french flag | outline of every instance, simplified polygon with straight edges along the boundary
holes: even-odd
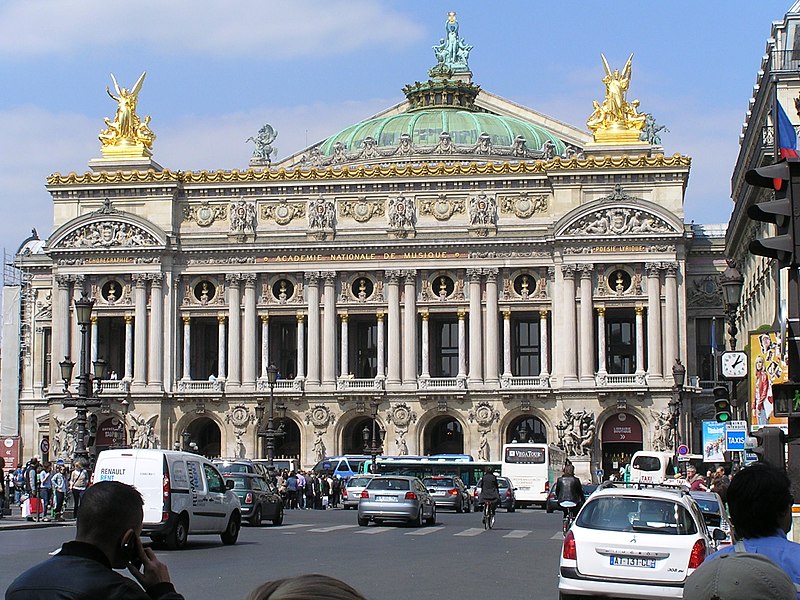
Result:
[[[797,136],[794,126],[789,119],[782,106],[776,97],[775,102],[775,136],[779,160],[798,157],[797,146]],[[773,181],[776,190],[780,190],[782,186],[782,180],[777,179]]]

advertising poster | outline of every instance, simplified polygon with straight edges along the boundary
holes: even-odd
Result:
[[[714,421],[703,421],[702,435],[703,461],[706,462],[724,461],[725,441],[725,424]]]
[[[781,418],[774,416],[774,399],[772,389],[773,384],[788,382],[788,369],[784,359],[780,332],[775,331],[750,332],[750,354],[749,421],[751,430],[756,430],[765,425],[777,425],[788,429],[788,422],[785,417]]]
[[[2,458],[6,468],[14,468],[21,463],[20,456],[20,438],[17,436],[0,437],[0,458]]]

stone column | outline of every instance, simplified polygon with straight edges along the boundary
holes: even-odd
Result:
[[[548,378],[550,369],[549,362],[549,343],[548,320],[548,310],[543,309],[539,311],[540,321],[540,354],[541,358],[540,362],[541,366],[540,373],[540,377],[544,378]]]
[[[307,381],[309,385],[316,386],[320,385],[320,324],[319,301],[320,297],[319,288],[319,272],[306,272],[305,275],[307,294],[308,310],[308,358]]]
[[[254,388],[256,377],[256,287],[257,274],[253,273],[248,273],[243,276],[245,281],[244,304],[243,341],[244,348],[243,371],[242,383],[247,386]]]
[[[125,325],[125,368],[124,379],[130,382],[133,378],[134,346],[134,336],[133,321],[134,317],[127,313],[124,317]]]
[[[218,324],[218,357],[217,378],[225,380],[227,369],[226,350],[226,315],[222,314],[217,314]]]
[[[163,384],[164,349],[166,340],[164,334],[164,319],[163,306],[164,302],[162,284],[163,286],[163,273],[155,273],[151,276],[150,320],[148,383],[159,386]]]
[[[580,379],[587,382],[594,380],[594,349],[595,345],[593,319],[592,282],[592,264],[583,264],[579,265],[580,273],[580,312],[581,316],[578,345],[580,349]]]
[[[92,315],[90,319],[90,326],[91,348],[91,360],[90,358],[92,364],[98,360],[98,318],[96,315]]]
[[[512,363],[512,356],[511,317],[511,311],[508,309],[504,309],[503,314],[503,377],[505,378],[513,376],[511,367]]]
[[[70,343],[70,276],[58,275],[55,277],[56,287],[53,302],[53,313],[52,339],[53,349],[51,363],[51,381],[54,385],[62,381],[59,363],[66,357],[71,356]],[[78,362],[77,358],[74,362]]]
[[[635,308],[635,324],[636,346],[636,374],[642,376],[645,374],[644,364],[645,366],[644,345],[645,334],[644,327],[644,307],[637,305]]]
[[[191,320],[189,316],[184,315],[182,318],[183,328],[183,361],[182,370],[183,374],[182,378],[185,380],[191,380],[191,335],[190,324]],[[126,367],[126,374],[127,372],[127,365]]]
[[[463,309],[459,309],[458,314],[458,362],[459,366],[458,375],[459,378],[464,378],[467,376],[466,351],[466,327],[465,323],[466,313]]]
[[[417,334],[416,284],[416,270],[408,270],[403,273],[405,277],[404,300],[403,329],[403,382],[404,386],[416,388],[417,384],[417,360],[416,356],[417,348],[416,338]]]
[[[399,283],[400,271],[395,270],[385,271],[385,276],[388,280],[387,291],[388,317],[387,327],[388,349],[387,356],[388,364],[387,385],[399,385],[401,381],[400,376],[400,367],[401,361],[400,350],[401,346],[400,333],[400,314]]]
[[[376,314],[377,332],[377,369],[376,378],[385,378],[386,374],[385,365],[385,325],[384,312],[379,310]]]
[[[483,336],[481,314],[481,269],[467,269],[467,275],[469,279],[469,338],[468,342],[469,350],[469,379],[470,387],[482,385],[483,381],[482,367],[483,363],[482,340]]]
[[[647,329],[648,355],[648,375],[658,378],[662,377],[662,339],[660,277],[660,265],[656,263],[646,263],[645,267],[647,271],[648,312]]]
[[[430,378],[429,337],[429,312],[425,309],[421,314],[421,378]]]
[[[665,278],[664,293],[665,297],[664,314],[663,340],[664,348],[664,360],[663,373],[670,374],[676,358],[678,358],[678,347],[679,335],[678,320],[677,275],[678,263],[666,263],[663,265],[665,272]]]
[[[306,373],[305,364],[305,315],[299,313],[296,318],[297,318],[297,370],[296,379],[300,380],[305,379],[305,371]]]
[[[577,382],[576,347],[578,342],[576,332],[575,272],[575,265],[562,265],[563,284],[562,293],[563,318],[562,323],[564,335],[561,341],[563,362],[563,376],[564,382]]]
[[[343,378],[347,377],[349,373],[349,358],[348,354],[349,348],[349,316],[346,312],[340,315],[341,342],[340,355],[341,363],[340,374]]]
[[[499,316],[498,307],[497,268],[490,268],[483,271],[486,273],[486,320],[485,333],[486,337],[485,352],[485,382],[488,386],[495,387],[498,385],[498,353],[499,349],[498,328],[498,322]]]
[[[241,274],[227,274],[226,279],[228,286],[228,365],[227,382],[234,385],[239,385],[241,382],[241,354],[242,350],[241,343],[241,294],[240,283],[242,278]]]
[[[133,278],[135,286],[134,291],[135,312],[134,345],[134,362],[133,385],[145,385],[147,378],[147,297],[146,283],[147,281],[145,274],[134,274]]]
[[[261,315],[261,331],[262,335],[261,358],[261,378],[266,380],[268,376],[267,369],[270,360],[269,347],[269,315]]]
[[[606,310],[605,307],[597,307],[598,337],[598,374],[602,376],[607,375],[607,346],[606,333],[605,314]]]
[[[322,384],[333,390],[336,386],[337,348],[337,339],[336,330],[337,322],[335,288],[336,273],[332,271],[322,272],[324,279],[324,297],[323,302],[324,306],[323,321],[323,352],[322,361],[323,367]]]

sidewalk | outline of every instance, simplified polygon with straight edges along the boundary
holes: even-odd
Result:
[[[4,515],[0,520],[0,531],[5,530],[33,529],[40,528],[52,527],[75,526],[75,520],[69,519],[62,521],[27,521],[20,513],[20,509],[15,506],[12,509],[12,515]]]

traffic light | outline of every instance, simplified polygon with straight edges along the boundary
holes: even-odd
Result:
[[[745,175],[745,181],[750,185],[774,190],[774,198],[748,207],[747,214],[752,220],[776,224],[777,236],[753,240],[749,246],[750,253],[777,259],[781,268],[800,265],[800,158],[786,158],[775,164],[748,170]]]
[[[758,441],[758,446],[752,450],[758,456],[758,460],[768,463],[773,466],[781,469],[785,469],[785,434],[779,427],[769,426],[763,426],[752,434]]]
[[[720,384],[713,389],[715,413],[715,418],[717,422],[726,423],[731,420],[731,407],[728,387]]]

